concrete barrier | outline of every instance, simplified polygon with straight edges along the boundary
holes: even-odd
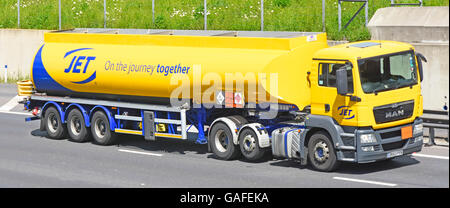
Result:
[[[43,34],[49,30],[37,30],[15,29],[0,29],[0,66],[8,65],[8,78],[12,79],[16,79],[25,77],[29,76],[31,65],[34,58],[35,53],[43,43]],[[1,83],[4,79],[3,67],[0,71]]]
[[[422,84],[422,92],[424,99],[424,109],[436,111],[448,111],[449,85],[449,7],[391,7],[377,10],[368,25],[373,40],[390,40],[406,42],[412,44],[416,50],[426,56],[429,62],[424,64],[424,80]]]

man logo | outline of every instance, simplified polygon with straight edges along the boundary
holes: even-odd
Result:
[[[85,74],[91,62],[92,62],[97,58],[94,56],[74,56],[71,61],[68,67],[64,71],[65,73],[69,73],[71,72],[75,74]],[[91,75],[86,79],[82,81],[77,82],[73,82],[71,83],[80,84],[84,84],[88,83],[92,81],[96,78],[96,71],[94,71],[92,75]],[[65,58],[72,54],[80,51],[89,50],[94,50],[91,48],[82,48],[74,50],[73,50],[66,53],[64,57]]]
[[[338,106],[338,111],[340,111],[340,114],[339,115],[344,117],[344,119],[348,119],[347,120],[355,118],[355,114],[353,114],[353,110],[351,110],[350,111],[349,106],[340,106],[339,108]]]
[[[400,110],[399,110],[388,112],[385,114],[385,118],[388,119],[397,117],[404,116],[404,114],[405,114],[403,109],[402,109]]]

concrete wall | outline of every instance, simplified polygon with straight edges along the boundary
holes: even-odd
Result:
[[[32,62],[35,54],[39,48],[43,43],[43,34],[48,30],[34,30],[12,29],[0,29],[0,67],[1,65],[0,71],[1,83],[4,79],[4,72],[2,67],[5,65],[8,65],[8,77],[17,79],[20,76],[29,76],[30,71]]]
[[[449,7],[391,7],[377,10],[375,14],[369,22],[368,27],[372,35],[372,40],[390,40],[406,42],[411,44],[428,59],[428,63],[424,63],[424,80],[422,84],[422,92],[424,99],[424,109],[429,110],[445,111],[443,106],[448,106],[449,90]]]

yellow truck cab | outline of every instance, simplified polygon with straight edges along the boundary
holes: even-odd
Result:
[[[386,41],[363,41],[365,42],[350,43],[319,50],[314,56],[311,70],[308,74],[311,81],[311,114],[307,116],[305,123],[307,127],[306,139],[312,137],[308,136],[322,130],[326,137],[332,137],[333,145],[325,140],[307,148],[313,148],[310,160],[315,166],[332,169],[334,165],[324,164],[331,161],[322,158],[331,157],[329,148],[335,148],[338,161],[348,161],[362,163],[366,163],[420,151],[423,143],[422,122],[419,117],[423,113],[420,83],[422,79],[421,55],[416,53],[411,45],[405,43]]]

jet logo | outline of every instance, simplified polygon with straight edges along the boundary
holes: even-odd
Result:
[[[88,70],[89,65],[97,58],[94,56],[90,56],[78,55],[80,56],[74,55],[76,56],[73,56],[68,67],[64,70],[65,73],[80,74],[85,74],[89,71]],[[92,81],[96,78],[96,71],[94,71],[88,78],[81,81],[76,82],[72,82],[72,83],[79,84],[84,84],[88,83]],[[90,50],[94,50],[91,48],[79,48],[81,49],[76,49],[68,52],[65,54],[64,58],[65,60],[68,56],[80,51]]]
[[[353,114],[353,110],[351,110],[350,111],[349,106],[340,106],[339,108],[338,106],[338,111],[340,111],[339,115],[344,117],[344,119],[351,119],[355,118],[355,114]]]

